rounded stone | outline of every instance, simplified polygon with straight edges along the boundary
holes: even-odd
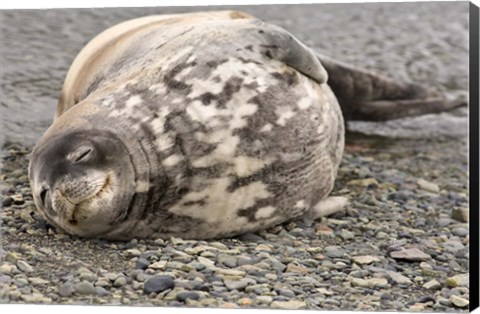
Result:
[[[289,298],[293,298],[295,297],[295,293],[293,291],[285,289],[280,289],[279,291],[278,289],[278,294],[285,297]]]
[[[144,270],[150,265],[150,263],[147,259],[143,258],[138,258],[137,263],[136,261],[135,269],[139,269]]]
[[[256,284],[256,281],[250,278],[244,278],[240,280],[225,280],[225,282],[224,283],[228,290],[239,290],[237,291],[243,290],[250,284]]]
[[[469,220],[469,210],[467,207],[464,207],[460,208],[454,208],[452,212],[452,218],[458,221],[464,222],[468,222]]]
[[[457,307],[463,308],[468,306],[470,301],[462,297],[455,295],[451,295],[449,299],[453,304]]]
[[[237,257],[228,255],[222,254],[217,257],[217,258],[219,262],[228,267],[233,268],[237,267]]]
[[[110,281],[106,279],[99,279],[99,280],[95,282],[95,286],[100,287],[107,287],[111,285]]]
[[[284,309],[301,309],[306,307],[306,303],[304,301],[292,300],[290,301],[283,302],[279,301],[275,301],[271,303],[271,307],[273,308]]]
[[[2,204],[3,207],[8,207],[12,205],[14,201],[15,200],[11,197],[7,197],[3,199]]]
[[[2,264],[0,267],[0,273],[5,274],[13,274],[18,272],[18,268],[14,265],[10,264]]]
[[[14,283],[19,287],[23,287],[29,284],[29,281],[25,278],[17,278],[19,279],[15,279]]]
[[[119,287],[124,286],[127,282],[126,278],[122,276],[118,278],[114,281],[113,285],[116,287]]]
[[[257,303],[262,304],[268,305],[273,302],[273,298],[270,296],[265,296],[261,295],[257,297],[256,298]]]
[[[464,237],[468,235],[469,235],[469,230],[465,228],[461,227],[456,227],[458,228],[453,228],[452,231],[453,234],[460,237]]]
[[[99,296],[104,296],[109,295],[109,292],[104,288],[100,286],[99,286],[97,287],[96,288],[96,294]]]
[[[72,282],[65,282],[59,289],[58,294],[63,297],[69,297],[75,292],[75,288]]]
[[[90,272],[83,272],[82,274],[81,272],[79,276],[80,280],[90,281],[88,282],[94,282],[98,280],[98,276],[97,275]]]
[[[96,294],[97,292],[96,288],[95,288],[91,282],[85,281],[83,281],[81,282],[75,286],[75,292],[86,295],[89,294]]]
[[[187,299],[196,300],[198,300],[200,297],[198,293],[191,291],[181,291],[183,292],[179,292],[176,296],[176,300],[180,302],[186,302]]]
[[[21,260],[18,260],[16,264],[19,270],[20,269],[22,272],[29,273],[34,271],[34,268],[26,262]]]
[[[462,287],[468,287],[469,285],[469,274],[460,274],[458,275],[457,275],[447,278],[446,283],[447,286],[452,288],[461,286]]]
[[[330,246],[324,248],[324,254],[329,257],[332,258],[338,258],[342,257],[345,253],[345,252],[341,247],[337,246]]]
[[[175,287],[175,283],[173,279],[171,277],[167,276],[154,276],[145,281],[144,288],[144,292],[147,294],[153,293],[151,292],[158,293],[164,291],[168,289],[172,289]]]
[[[239,256],[237,259],[237,264],[238,266],[249,265],[255,264],[258,261],[250,257],[246,256]]]

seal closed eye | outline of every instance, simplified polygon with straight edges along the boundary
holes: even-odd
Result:
[[[382,120],[449,109],[462,104],[412,84],[396,82],[372,73],[345,65],[315,53],[283,29],[260,21],[242,12],[222,11],[145,17],[119,24],[103,32],[87,44],[74,61],[66,77],[53,123],[34,148],[29,167],[29,177],[35,202],[41,215],[60,230],[75,235],[113,239],[174,237],[205,239],[231,236],[263,229],[306,214],[314,218],[334,212],[345,206],[345,198],[328,197],[333,186],[344,149],[344,118]]]

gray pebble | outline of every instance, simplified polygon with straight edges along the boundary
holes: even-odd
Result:
[[[428,295],[424,296],[423,296],[418,299],[417,302],[421,303],[434,302],[435,302],[435,299],[432,297]]]
[[[200,297],[198,293],[191,291],[181,291],[183,292],[179,292],[176,296],[176,300],[180,302],[184,302],[188,299],[194,300],[198,300]]]
[[[359,270],[355,270],[350,272],[349,275],[355,278],[365,278],[369,276],[370,272],[368,270],[364,270],[363,269]]]
[[[19,269],[23,272],[28,273],[35,271],[33,270],[35,269],[26,262],[21,260],[18,260],[16,264],[18,268]]]
[[[119,287],[124,286],[127,282],[126,278],[123,276],[118,278],[114,281],[113,285],[116,287]]]
[[[105,288],[101,287],[96,287],[96,294],[99,296],[105,296],[110,294]]]
[[[90,282],[94,282],[98,280],[98,276],[97,275],[90,272],[83,272],[85,273],[80,273],[79,278],[81,280],[89,281]]]
[[[306,305],[307,304],[303,301],[295,300],[291,300],[286,302],[276,301],[272,302],[271,305],[272,308],[289,309],[300,309],[305,307]]]
[[[329,246],[324,248],[324,254],[329,257],[332,258],[338,258],[342,257],[345,253],[345,250],[338,246]]]
[[[452,304],[450,300],[442,297],[438,297],[440,298],[437,298],[437,301],[442,305],[450,307]]]
[[[448,287],[460,287],[458,286],[468,287],[470,282],[469,279],[469,274],[460,274],[447,278],[446,283]]]
[[[150,263],[146,258],[140,257],[137,261],[135,267],[137,269],[145,270],[150,264]]]
[[[196,261],[193,261],[188,264],[193,267],[195,270],[200,271],[204,270],[206,267],[205,265]]]
[[[128,249],[127,248],[126,253],[132,256],[137,256],[137,257],[141,255],[142,253],[139,249],[133,248],[132,249]]]
[[[328,305],[332,305],[340,308],[341,304],[342,303],[338,300],[332,299],[328,299],[324,301],[326,302],[324,303],[330,304]]]
[[[438,302],[436,302],[432,307],[435,311],[444,312],[446,312],[446,307],[442,305]]]
[[[259,295],[261,296],[257,296],[255,300],[260,304],[263,304],[268,305],[273,302],[273,298],[270,296],[265,296]]]
[[[280,289],[276,292],[280,295],[290,299],[290,298],[294,298],[295,297],[295,293],[293,291],[285,289]]]
[[[233,268],[237,267],[237,258],[234,256],[227,255],[223,254],[221,254],[217,256],[218,261],[224,265],[228,267]]]
[[[400,284],[410,284],[412,283],[410,279],[407,277],[397,272],[392,271],[388,271],[387,273],[389,276],[395,283]]]
[[[273,299],[273,300],[278,301],[287,301],[291,299],[291,298],[280,295],[276,295],[278,296],[274,296]]]
[[[152,276],[145,274],[147,273],[141,273],[136,276],[136,280],[140,282],[144,282],[149,278]]]
[[[468,235],[469,235],[469,230],[465,228],[461,227],[456,227],[458,228],[453,228],[452,231],[453,234],[460,237],[464,237]]]
[[[59,289],[59,295],[63,297],[70,297],[75,291],[75,287],[73,283],[71,282],[65,282]]]
[[[355,237],[354,233],[351,232],[346,229],[342,229],[340,232],[340,237],[341,237],[345,240],[353,239]]]
[[[7,275],[0,275],[0,283],[7,285],[8,285],[13,281],[12,277],[11,277]]]
[[[417,182],[418,186],[423,190],[434,193],[439,193],[440,191],[438,185],[432,182],[427,181],[423,179],[418,179]]]
[[[12,197],[7,197],[3,199],[2,203],[2,207],[8,207],[12,205],[14,201]]]
[[[121,276],[123,276],[123,274],[119,273],[106,273],[103,275],[111,281],[114,281]]]
[[[460,242],[449,240],[442,244],[443,248],[448,251],[454,253],[465,248],[463,244]]]
[[[130,272],[130,276],[131,278],[136,279],[139,274],[143,273],[143,270],[141,269],[135,269]]]
[[[283,272],[287,267],[286,265],[281,262],[277,259],[273,257],[269,257],[266,261],[269,265],[270,264],[273,269],[279,272]]]
[[[416,248],[412,248],[408,249],[403,249],[399,251],[394,251],[390,253],[390,256],[396,259],[411,261],[423,261],[428,260],[432,257],[431,256]]]
[[[444,217],[440,217],[437,222],[440,227],[444,227],[449,225],[452,224],[452,219]]]
[[[101,279],[95,282],[95,286],[100,287],[107,287],[111,285],[111,282],[109,280],[105,279]]]
[[[17,266],[10,264],[6,263],[2,263],[4,264],[0,265],[0,273],[8,275],[13,274],[15,274],[19,272]]]
[[[433,279],[423,284],[423,286],[425,289],[436,290],[441,288],[441,285],[437,280]]]
[[[14,282],[18,287],[22,287],[28,285],[29,283],[29,281],[25,278],[18,278],[14,280]]]
[[[452,218],[458,221],[464,222],[468,222],[469,220],[469,208],[465,207],[461,207],[463,208],[454,208],[452,212]]]
[[[252,284],[253,285],[257,283],[256,281],[250,278],[244,278],[237,281],[229,280],[225,280],[224,283],[227,288],[227,289],[232,290],[240,290],[238,291],[245,289],[248,285]]]
[[[250,233],[246,233],[248,234],[244,234],[238,237],[241,241],[248,242],[258,242],[266,240],[262,237],[256,234]]]
[[[154,276],[145,281],[144,288],[144,292],[148,294],[152,293],[153,292],[158,293],[164,291],[168,289],[173,289],[175,285],[174,281],[171,277],[167,276]]]
[[[246,256],[239,256],[237,259],[237,265],[240,266],[246,265],[250,265],[254,264],[258,262],[256,259]]]
[[[85,281],[83,281],[76,285],[75,286],[75,292],[81,294],[86,294],[84,295],[91,294],[96,294],[97,290],[96,289],[91,282]]]
[[[465,298],[455,295],[451,295],[449,299],[455,306],[462,308],[467,307],[469,304],[469,300]]]

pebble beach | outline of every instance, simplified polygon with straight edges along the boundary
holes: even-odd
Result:
[[[315,221],[300,218],[261,232],[227,239],[196,241],[177,238],[163,239],[135,239],[128,242],[117,242],[80,238],[59,233],[41,218],[35,210],[27,175],[29,155],[34,142],[50,123],[39,114],[29,130],[27,126],[30,116],[22,123],[18,112],[9,107],[18,102],[20,108],[39,95],[39,104],[52,112],[65,73],[76,52],[94,35],[109,25],[131,17],[153,14],[144,9],[69,10],[49,23],[64,26],[65,35],[70,33],[77,13],[98,23],[71,36],[70,44],[54,60],[53,43],[45,42],[44,47],[30,53],[46,56],[52,70],[44,81],[34,81],[24,90],[15,78],[34,79],[38,73],[45,73],[45,63],[26,71],[27,63],[7,64],[3,81],[6,99],[1,101],[7,127],[1,155],[0,303],[107,305],[188,307],[387,311],[467,312],[469,304],[469,263],[467,107],[454,112],[380,124],[350,123],[344,157],[332,195],[348,197],[349,203],[344,211]],[[324,49],[346,61],[389,73],[394,77],[427,83],[445,91],[467,91],[468,69],[468,3],[437,3],[399,4],[395,15],[390,4],[358,5],[357,13],[345,13],[341,4],[291,7],[291,19],[281,19],[285,5],[271,9],[253,6],[238,8],[288,29],[316,50],[335,34],[317,34],[307,41],[312,21],[321,17],[325,27],[332,29],[347,20],[372,26],[371,16],[400,25],[406,19],[416,20],[422,29],[416,36],[433,37],[409,50],[407,37],[399,36],[388,41],[390,28],[344,40],[346,34],[338,34],[338,41]],[[5,42],[18,50],[26,49],[27,42],[14,43],[14,31],[7,25],[20,25],[26,35],[38,38],[51,36],[47,28],[21,21],[25,16],[42,21],[54,16],[51,10],[41,14],[37,11],[11,12],[2,13]],[[452,21],[429,33],[426,25],[440,25],[440,11]],[[22,57],[12,49],[4,54],[7,62]],[[386,42],[385,46],[377,48],[376,41]],[[366,48],[361,51],[355,47],[355,42]],[[401,52],[406,50],[410,61]]]
[[[466,157],[458,154],[464,144],[456,141],[447,140],[430,143],[423,141],[401,140],[389,146],[360,137],[348,145],[333,195],[347,196],[351,200],[346,211],[314,222],[301,219],[255,234],[247,234],[237,238],[212,241],[191,241],[180,239],[134,240],[127,242],[113,242],[83,239],[57,233],[36,214],[26,176],[28,149],[14,145],[6,148],[3,167],[2,248],[0,252],[3,261],[0,267],[1,298],[7,302],[38,303],[179,306],[234,308],[239,307],[305,309],[379,310],[416,311],[467,311],[469,302],[468,275],[469,244]]]

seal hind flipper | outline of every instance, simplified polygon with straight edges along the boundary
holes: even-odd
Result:
[[[466,100],[460,97],[453,99],[434,90],[417,84],[398,81],[364,69],[360,69],[331,59],[322,55],[316,54],[329,75],[328,83],[339,101],[345,120],[384,121],[445,111],[467,105]]]
[[[437,113],[457,108],[466,105],[466,103],[462,98],[452,100],[442,97],[427,97],[429,98],[405,100],[385,100],[375,101],[359,102],[355,104],[354,115],[354,120],[375,121],[383,121],[397,119],[412,116],[417,116],[430,113]]]

